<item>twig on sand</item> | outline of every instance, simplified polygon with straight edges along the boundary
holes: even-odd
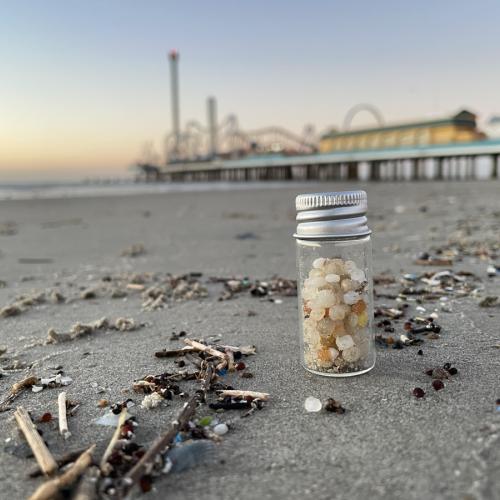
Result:
[[[20,394],[26,389],[38,383],[39,380],[38,377],[30,376],[12,385],[7,396],[0,402],[0,412],[7,410],[6,406],[10,403]]]
[[[126,285],[126,287],[127,289],[139,291],[144,291],[145,289],[145,285],[142,284],[130,283]]]
[[[24,408],[19,406],[14,414],[18,426],[24,435],[41,469],[45,475],[50,475],[56,471],[58,467],[57,463],[48,449],[33,423],[28,413]]]
[[[87,448],[80,448],[69,452],[55,459],[59,469],[60,468],[70,463],[75,461]],[[28,473],[29,477],[35,478],[43,475],[43,472],[38,465],[31,469]]]
[[[246,398],[248,397],[254,399],[259,399],[263,401],[267,401],[271,394],[260,392],[240,390],[222,390],[217,392],[219,396],[226,397],[237,397]]]
[[[101,459],[100,464],[100,469],[103,474],[108,474],[110,466],[107,462],[114,449],[115,446],[120,436],[121,428],[125,422],[127,418],[128,414],[126,405],[121,411],[117,426],[113,435]]]
[[[227,361],[227,368],[229,372],[231,372],[235,371],[234,355],[232,350],[228,349],[226,349]]]
[[[66,392],[64,391],[59,394],[58,399],[58,408],[59,430],[64,439],[68,439],[71,435],[71,433],[68,428],[67,415],[67,411],[66,413],[67,408],[66,403],[67,403],[66,396]]]
[[[211,355],[219,358],[224,360],[228,359],[226,354],[211,347],[196,341],[189,339],[184,339],[184,342],[188,345],[192,347],[197,351],[204,352]]]
[[[154,467],[158,455],[165,452],[171,445],[178,432],[184,428],[194,415],[199,401],[204,399],[205,394],[210,388],[213,375],[213,369],[212,365],[208,363],[201,380],[201,390],[196,393],[184,406],[177,418],[173,420],[168,430],[162,434],[157,438],[139,461],[125,476],[122,481],[121,495],[125,496],[128,492],[143,476],[151,473]]]
[[[178,349],[164,350],[155,352],[155,357],[162,358],[181,356],[195,351],[194,347],[186,346],[184,348]]]
[[[39,487],[29,499],[30,500],[50,500],[57,497],[61,490],[73,484],[85,471],[92,464],[92,454],[96,445],[94,444],[83,452],[69,469],[61,475],[42,484]]]

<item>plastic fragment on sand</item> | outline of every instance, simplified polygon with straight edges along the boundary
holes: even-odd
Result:
[[[307,412],[318,412],[322,409],[322,405],[321,401],[317,398],[310,396],[308,397],[307,397],[304,403],[304,407]]]

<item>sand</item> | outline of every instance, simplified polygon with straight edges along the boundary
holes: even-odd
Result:
[[[164,371],[170,362],[152,357],[155,350],[176,345],[168,341],[172,331],[185,330],[194,336],[221,334],[228,343],[256,344],[259,353],[247,361],[255,378],[236,380],[240,388],[268,392],[273,396],[266,408],[244,420],[237,420],[217,450],[215,462],[157,481],[148,498],[262,499],[345,498],[423,499],[500,498],[500,413],[495,411],[495,401],[499,396],[499,308],[479,309],[477,298],[469,297],[452,301],[452,313],[439,312],[443,333],[440,339],[423,344],[424,356],[417,356],[417,348],[378,351],[377,367],[365,376],[334,380],[313,376],[299,366],[296,298],[284,298],[282,305],[245,296],[224,302],[217,302],[218,289],[212,286],[207,299],[177,303],[159,311],[143,312],[138,294],[122,299],[100,298],[34,306],[18,317],[0,319],[0,344],[8,347],[7,357],[18,351],[16,358],[25,363],[39,362],[33,371],[44,376],[59,364],[74,381],[67,389],[68,397],[83,403],[69,423],[72,436],[66,443],[57,433],[56,426],[46,425],[44,435],[55,455],[96,441],[101,453],[114,430],[92,423],[105,412],[96,405],[100,398],[118,402],[129,396],[139,404],[141,397],[127,391],[134,379]],[[198,270],[206,276],[246,275],[264,280],[274,274],[295,278],[294,195],[305,191],[350,189],[349,184],[292,185],[288,188],[229,192],[200,192],[66,200],[1,201],[0,222],[15,222],[15,235],[0,235],[1,275],[0,304],[8,304],[20,293],[56,287],[71,297],[108,273],[157,271],[177,274]],[[389,270],[393,273],[423,271],[412,263],[415,254],[445,242],[460,220],[489,225],[499,236],[498,182],[373,184],[367,186],[374,239],[374,272]],[[0,414],[0,498],[24,498],[34,490],[39,480],[27,480],[26,469],[34,463],[4,450],[19,440],[11,412]],[[102,317],[128,316],[148,326],[133,332],[105,332],[63,344],[22,348],[45,338],[49,327],[66,332],[76,321],[92,321]],[[132,408],[139,421],[138,441],[149,442],[174,417],[182,403],[177,399],[168,406],[151,410]],[[48,410],[56,414],[58,389],[26,393],[16,401],[37,416]],[[431,390],[424,368],[453,361],[460,372],[440,393]],[[339,399],[349,411],[344,415],[306,413],[302,405],[308,396]],[[484,294],[499,295],[499,278],[487,279],[485,262],[468,256],[453,268],[473,271],[483,278]],[[142,242],[148,253],[134,258],[120,257],[123,248]],[[0,380],[2,394],[27,372],[7,372]],[[429,396],[417,401],[410,393],[415,386],[425,387]],[[240,233],[253,233],[257,238],[237,239]],[[21,259],[49,259],[31,264]],[[101,394],[95,385],[106,388]]]

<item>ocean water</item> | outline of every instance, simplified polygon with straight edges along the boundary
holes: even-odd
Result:
[[[121,196],[145,194],[181,192],[226,191],[257,189],[278,189],[296,186],[307,186],[307,181],[272,181],[250,182],[199,182],[143,183],[128,181],[120,181],[106,183],[78,182],[52,183],[48,182],[26,183],[0,183],[0,200],[49,199],[84,197],[94,197]],[[488,179],[491,171],[491,162],[489,158],[479,157],[476,163],[476,174],[478,179]],[[369,168],[367,164],[361,163],[360,170],[360,181],[366,181]],[[432,176],[435,170],[435,164],[429,160],[425,167],[426,175]],[[404,174],[406,178],[410,178],[411,172],[410,162],[406,162],[404,166]],[[445,164],[445,176],[449,167]],[[461,165],[461,172],[464,173],[464,165]],[[319,183],[325,181],[318,180],[311,183]],[[353,187],[357,184],[349,182],[350,186]],[[384,169],[382,169],[382,179],[384,176]]]
[[[181,192],[226,191],[254,189],[278,189],[304,183],[300,182],[280,182],[269,181],[265,182],[222,182],[162,183],[114,183],[104,184],[76,183],[34,183],[0,184],[0,200],[58,199],[65,198],[92,197],[124,196],[146,194]]]

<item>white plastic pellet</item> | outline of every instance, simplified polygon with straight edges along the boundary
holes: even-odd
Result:
[[[322,408],[322,404],[320,400],[314,397],[310,396],[308,397],[307,397],[304,403],[304,408],[305,408],[307,412],[319,412]]]

